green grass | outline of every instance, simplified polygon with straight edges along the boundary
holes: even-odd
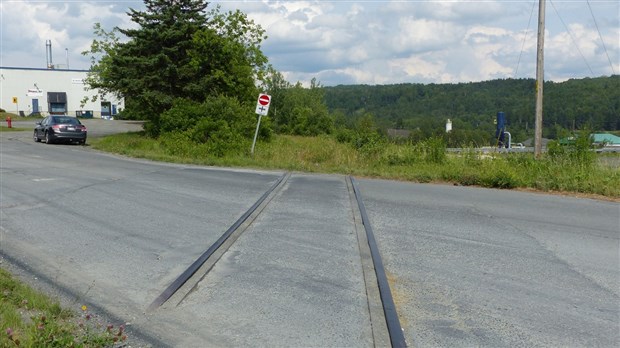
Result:
[[[6,270],[0,269],[0,347],[111,347],[118,343],[125,342],[127,338],[124,332],[124,327],[115,328],[111,325],[104,325],[82,305],[80,314],[70,310],[62,308],[59,303],[36,291],[15,279]]]
[[[14,132],[27,131],[32,130],[29,128],[19,128],[15,127],[9,128],[7,126],[3,125],[1,126],[0,127],[0,132]]]
[[[0,112],[0,132],[12,132],[25,131],[32,130],[32,128],[18,128],[13,126],[12,128],[8,128],[8,124],[6,121],[7,117],[11,117],[11,121],[32,121],[37,119],[41,119],[41,117],[25,117],[17,116],[16,114],[4,112]]]
[[[0,119],[6,126],[6,118],[10,116],[12,121],[26,121],[38,119],[42,119],[44,117],[40,116],[33,116],[25,117],[19,116],[16,114],[8,112],[0,112]]]
[[[376,146],[357,149],[350,144],[337,142],[333,137],[274,136],[272,142],[258,142],[254,156],[249,154],[251,143],[247,143],[247,151],[222,157],[210,155],[208,149],[201,144],[178,142],[162,142],[147,137],[142,133],[126,133],[92,140],[91,144],[94,148],[123,155],[160,161],[206,165],[328,173],[337,173],[367,177],[401,180],[426,183],[438,182],[506,189],[526,188],[544,191],[557,191],[599,195],[615,199],[620,198],[620,172],[617,166],[599,165],[596,157],[591,163],[571,153],[545,157],[536,161],[531,153],[498,153],[482,154],[471,148],[459,154],[446,154],[441,146],[432,140],[416,144],[400,145],[388,143],[382,143]],[[619,154],[606,154],[604,159],[620,162]]]

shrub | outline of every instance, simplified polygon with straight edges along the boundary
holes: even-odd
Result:
[[[588,129],[578,133],[575,137],[575,141],[567,144],[563,145],[555,141],[549,143],[547,147],[547,155],[550,161],[551,161],[555,164],[567,166],[578,166],[584,168],[591,168],[595,162],[596,156],[592,149],[592,139],[590,138]]]
[[[446,158],[446,143],[442,138],[438,137],[432,137],[420,143],[421,147],[420,148],[423,153],[423,157],[427,163],[441,164],[445,162]]]
[[[205,114],[205,111],[203,105],[189,100],[181,99],[176,99],[172,108],[163,113],[160,118],[160,129],[162,133],[172,132],[185,131],[195,126],[198,121],[203,118],[210,116]]]
[[[361,155],[368,157],[376,157],[382,152],[385,145],[384,139],[382,138],[380,134],[373,132],[365,132],[357,134],[353,145],[358,151]]]
[[[160,118],[160,128],[161,132],[160,139],[167,153],[174,156],[186,156],[197,151],[207,155],[221,157],[227,154],[237,154],[242,152],[244,148],[249,148],[249,141],[253,138],[257,120],[252,109],[248,106],[240,103],[237,99],[223,96],[209,97],[203,104],[181,99],[176,100],[172,108],[162,114]],[[263,118],[260,129],[260,139],[269,140],[272,134],[271,129],[271,124],[268,118]],[[199,147],[192,150],[195,145]]]
[[[191,131],[191,138],[194,142],[206,144],[208,149],[208,153],[217,157],[222,157],[226,154],[239,153],[243,148],[247,148],[247,140],[242,137],[239,133],[233,131],[233,130],[225,120],[213,120],[209,118],[203,118]]]
[[[160,143],[166,154],[175,157],[189,157],[192,153],[194,149],[193,143],[190,138],[188,134],[184,132],[169,132],[162,134],[159,138]]]
[[[356,135],[355,131],[352,130],[347,128],[342,127],[335,130],[335,137],[338,142],[341,143],[353,143],[354,139],[355,139]]]

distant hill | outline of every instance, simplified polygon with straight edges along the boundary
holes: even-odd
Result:
[[[350,120],[369,114],[373,115],[376,123],[384,129],[390,128],[415,130],[427,128],[442,129],[447,119],[451,119],[456,129],[494,129],[493,121],[498,111],[506,112],[509,128],[515,132],[530,133],[533,128],[535,115],[535,79],[503,79],[482,82],[450,84],[403,84],[370,86],[366,85],[342,85],[331,87],[324,87],[326,104],[330,112],[342,115]],[[608,77],[573,79],[561,83],[545,82],[544,86],[543,127],[553,138],[556,129],[579,129],[587,125],[591,129],[599,131],[613,131],[620,130],[620,74]]]

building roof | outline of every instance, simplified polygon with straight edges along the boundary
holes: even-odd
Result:
[[[604,143],[610,145],[620,145],[620,137],[617,136],[612,134],[606,133],[596,133],[591,135],[593,143]]]

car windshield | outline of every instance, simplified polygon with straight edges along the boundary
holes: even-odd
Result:
[[[80,124],[79,120],[76,119],[78,118],[68,117],[53,117],[53,123],[56,124],[67,124],[76,125]]]

